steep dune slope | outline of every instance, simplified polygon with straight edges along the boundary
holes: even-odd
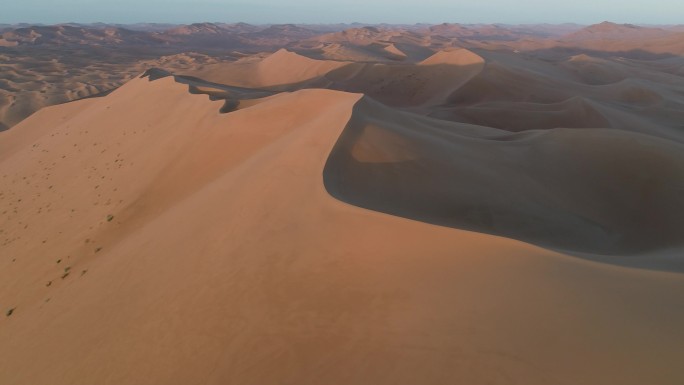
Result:
[[[436,110],[429,115],[437,118],[503,129],[507,131],[517,132],[538,129],[561,128],[605,128],[612,127],[610,121],[597,110],[590,101],[580,98],[571,98],[563,102],[546,104],[519,102],[498,102],[480,103],[473,106],[455,107],[447,107]]]
[[[680,143],[619,130],[597,129],[561,129],[513,134],[489,128],[439,121],[397,112],[367,100],[357,106],[355,115],[332,155],[326,169],[326,184],[334,196],[360,206],[439,224],[476,230],[520,239],[565,250],[603,254],[630,254],[684,246],[684,202],[681,198],[684,185],[684,147]]]

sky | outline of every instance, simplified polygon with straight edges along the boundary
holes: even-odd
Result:
[[[83,22],[129,23],[146,22],[170,23],[215,22],[244,22],[256,24],[289,23],[390,23],[401,24],[453,22],[458,23],[507,23],[512,24],[572,22],[582,24],[591,24],[607,20],[620,23],[649,24],[684,24],[684,0],[466,0],[345,0],[341,1],[309,0],[63,0],[0,0],[0,23],[46,23]]]

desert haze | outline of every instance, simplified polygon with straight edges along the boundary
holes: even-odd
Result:
[[[204,23],[188,25],[135,24],[0,25],[0,385],[211,384],[260,385],[404,384],[535,385],[680,385],[684,383],[684,31],[681,26],[642,26],[607,22],[587,26],[572,24],[263,25]]]

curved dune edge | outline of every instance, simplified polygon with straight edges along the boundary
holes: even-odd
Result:
[[[510,132],[516,132],[547,129],[551,127],[560,128],[615,128],[609,119],[610,115],[603,113],[594,106],[592,101],[579,97],[572,97],[559,103],[543,104],[524,102],[497,102],[481,103],[476,106],[447,108],[433,112],[429,116],[442,119],[462,122],[497,128]]]
[[[3,384],[191,384],[371,383],[378,384],[438,384],[455,379],[471,384],[509,384],[512,380],[528,384],[571,383],[676,384],[681,375],[673,360],[684,355],[682,275],[625,269],[568,257],[517,241],[422,223],[350,206],[327,194],[321,175],[361,96],[331,91],[309,90],[276,96],[254,106],[220,115],[221,101],[208,102],[206,95],[187,94],[187,87],[165,78],[152,82],[137,78],[106,97],[45,109],[0,136],[0,146],[10,141],[21,148],[0,162],[4,206],[18,212],[3,218],[3,236],[12,239],[0,252],[0,305],[16,308],[11,316],[0,319],[0,378]],[[27,185],[22,176],[38,173]]]
[[[491,128],[435,120],[397,111],[366,98],[356,105],[352,118],[331,154],[324,172],[325,185],[330,193],[339,199],[362,207],[437,224],[488,233],[518,239],[565,252],[593,255],[637,255],[669,250],[675,254],[684,248],[681,231],[684,227],[684,205],[680,198],[684,175],[684,147],[676,142],[629,132],[609,129],[559,129],[512,133]],[[668,268],[684,269],[680,258],[672,257]],[[654,261],[646,257],[642,262],[646,265]]]

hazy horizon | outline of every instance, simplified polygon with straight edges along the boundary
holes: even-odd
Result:
[[[309,0],[278,1],[274,0],[251,1],[211,0],[188,1],[184,0],[143,0],[139,1],[121,0],[115,3],[84,0],[64,0],[56,8],[54,2],[46,0],[28,0],[4,5],[0,23],[13,24],[21,23],[54,24],[74,22],[79,23],[115,23],[119,24],[154,23],[186,24],[198,22],[245,22],[253,24],[279,24],[283,23],[306,24],[355,23],[376,24],[406,24],[455,22],[468,24],[487,23],[516,24],[562,23],[593,24],[608,20],[619,23],[671,25],[682,23],[684,14],[678,1],[672,0],[636,1],[604,1],[600,3],[584,0],[563,4],[555,4],[550,8],[548,2],[537,0],[518,2],[507,0],[496,0],[480,3],[473,1],[453,4],[445,0],[420,1],[412,0],[381,0],[370,3],[359,0],[348,0],[344,3],[324,4]]]
[[[613,20],[603,20],[592,23],[568,22],[524,22],[518,23],[496,22],[468,22],[456,21],[403,23],[399,22],[394,23],[390,22],[365,22],[353,21],[327,22],[295,22],[291,21],[271,22],[248,22],[240,20],[233,21],[217,20],[196,20],[184,22],[149,21],[119,22],[66,20],[57,22],[23,21],[10,22],[8,21],[0,21],[0,25],[11,26],[44,26],[75,25],[94,26],[99,24],[104,25],[132,26],[137,25],[164,25],[175,26],[199,24],[246,24],[258,27],[260,26],[285,25],[315,26],[317,25],[324,26],[345,25],[352,26],[356,25],[363,26],[410,26],[451,24],[455,24],[467,26],[485,26],[489,25],[510,26],[531,26],[540,25],[559,26],[566,25],[587,26],[594,25],[606,22],[621,25],[632,25],[646,27],[674,27],[684,25],[684,23],[651,23],[621,22]]]

